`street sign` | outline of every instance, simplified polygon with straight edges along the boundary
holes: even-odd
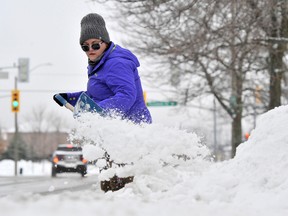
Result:
[[[9,76],[8,72],[1,72],[0,70],[0,79],[8,79],[9,77]]]
[[[152,102],[147,102],[147,106],[176,106],[177,104],[177,102],[175,101],[150,101]]]

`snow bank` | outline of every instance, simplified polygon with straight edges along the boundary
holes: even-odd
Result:
[[[256,128],[252,133],[248,141],[240,146],[237,150],[237,154],[234,160],[234,163],[241,163],[241,168],[246,172],[248,180],[260,186],[265,190],[272,190],[284,188],[288,189],[288,135],[287,131],[288,127],[288,106],[281,106],[283,107],[278,107],[262,116],[259,121]]]
[[[252,133],[248,141],[240,145],[234,159],[218,163],[212,163],[209,158],[209,152],[201,143],[199,137],[193,134],[159,125],[147,125],[139,127],[128,123],[115,120],[108,121],[90,116],[84,117],[75,123],[76,133],[71,137],[78,138],[86,138],[84,145],[88,156],[92,160],[104,154],[99,147],[106,149],[113,158],[127,162],[135,162],[129,171],[135,174],[135,181],[123,189],[113,193],[109,192],[105,194],[99,190],[99,186],[93,190],[68,192],[50,196],[31,195],[27,196],[9,197],[0,198],[0,207],[6,215],[29,215],[40,214],[44,216],[68,214],[72,216],[81,214],[114,215],[124,216],[129,215],[168,215],[235,216],[269,216],[273,215],[280,216],[288,216],[288,183],[287,179],[288,173],[288,106],[283,106],[268,112],[261,117],[256,128]],[[128,170],[114,169],[115,173],[124,174]],[[185,155],[188,160],[178,159],[175,155],[181,156]]]
[[[113,169],[102,171],[99,176],[99,180],[110,179],[115,173],[119,176],[135,176],[134,180],[133,189],[135,193],[147,194],[156,193],[169,190],[176,185],[183,181],[187,174],[181,174],[185,171],[191,175],[197,175],[200,171],[203,172],[211,163],[211,156],[208,148],[201,143],[201,139],[194,133],[189,133],[185,131],[156,124],[139,126],[132,123],[117,119],[105,119],[97,115],[87,113],[79,118],[75,123],[75,131],[71,137],[72,140],[83,140],[83,147],[84,157],[90,160],[95,160],[103,156],[105,148],[112,160],[118,163],[124,163],[129,164],[122,167],[114,166]],[[96,164],[102,166],[101,162]]]
[[[252,208],[256,211],[260,211],[268,215],[284,215],[283,210],[288,214],[288,205],[287,201],[288,195],[288,135],[287,131],[288,121],[288,106],[282,106],[266,113],[260,119],[255,130],[251,134],[249,140],[238,147],[236,155],[234,159],[213,165],[199,178],[194,179],[193,186],[190,191],[189,196],[199,201],[207,203],[230,203],[240,210],[244,208]]]
[[[18,174],[21,175],[29,176],[44,175],[51,175],[51,162],[44,160],[39,162],[35,162],[29,161],[22,160],[18,161]],[[2,160],[4,161],[0,161],[0,175],[3,176],[14,176],[15,174],[15,165],[13,160]],[[22,169],[22,174],[20,174],[20,169]]]

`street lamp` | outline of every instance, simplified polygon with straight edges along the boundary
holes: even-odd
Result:
[[[17,66],[15,62],[13,65],[13,66],[4,67],[0,67],[0,79],[8,79],[9,77],[9,73],[5,71],[5,72],[1,70],[6,69],[13,69],[17,68],[18,70],[18,82],[28,82],[29,80],[29,74],[33,71],[40,67],[47,66],[52,66],[52,63],[48,62],[49,63],[42,63],[37,65],[30,69],[29,66],[29,58],[19,58],[18,60],[18,64]]]
[[[19,77],[15,76],[14,86],[14,90],[12,90],[12,96],[11,94],[12,101],[12,105],[11,103],[12,108],[12,112],[14,112],[15,128],[14,139],[12,140],[16,143],[14,143],[14,172],[16,177],[18,172],[18,171],[19,147],[19,141],[18,120],[18,115],[20,103],[19,102],[20,96],[20,92],[17,88],[17,83],[20,82],[29,82],[29,74],[33,71],[40,67],[45,66],[50,66],[53,64],[49,63],[45,63],[39,64],[34,67],[31,70],[29,67],[29,58],[19,58],[18,61],[18,65],[14,64],[12,65],[14,66],[6,67],[0,67],[0,78],[4,79],[8,79],[8,73],[2,71],[2,69],[9,69],[18,68],[18,76]]]
[[[47,66],[52,66],[52,63],[48,62],[49,63],[42,63],[37,65],[28,71],[30,72],[30,73],[40,67]]]
[[[45,63],[39,64],[34,67],[31,70],[29,67],[29,58],[19,58],[18,61],[18,74],[19,80],[15,75],[14,92],[19,92],[17,88],[17,82],[29,82],[29,74],[33,71],[40,67],[45,66],[50,66],[53,64],[49,63]],[[18,97],[17,112],[13,112],[15,113],[15,148],[14,152],[15,162],[15,176],[17,176],[18,165],[17,164],[19,155],[18,154],[19,135],[18,126],[18,119],[17,114],[19,111],[19,99]]]
[[[53,64],[49,63],[43,63],[39,64],[34,67],[30,69],[29,66],[29,58],[19,58],[18,61],[18,76],[19,82],[29,82],[29,77],[30,73],[40,67],[46,66],[50,66]]]

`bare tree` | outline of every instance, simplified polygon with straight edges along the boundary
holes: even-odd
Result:
[[[285,63],[283,60],[285,55],[287,51],[288,33],[288,2],[284,0],[266,0],[264,1],[248,0],[249,5],[254,11],[255,16],[258,21],[258,28],[264,32],[264,37],[259,39],[259,43],[264,46],[269,54],[267,58],[268,71],[270,76],[269,91],[270,96],[269,99],[269,104],[268,108],[271,109],[281,105],[282,90],[283,82],[283,77],[285,70],[287,71]]]
[[[25,136],[25,140],[30,149],[30,153],[32,158],[45,158],[54,150],[56,145],[63,142],[63,133],[60,131],[67,129],[67,124],[64,119],[59,116],[53,112],[49,112],[45,106],[38,106],[37,108],[33,108],[30,113],[29,113],[24,117],[26,130],[30,133]]]
[[[249,9],[246,2],[233,0],[171,1],[162,0],[157,1],[123,0],[115,4],[124,19],[121,25],[125,31],[130,33],[135,42],[129,44],[134,44],[137,51],[147,55],[151,55],[170,67],[165,70],[154,71],[154,81],[159,77],[166,77],[164,84],[169,84],[173,86],[178,94],[178,98],[183,98],[183,103],[187,104],[200,94],[213,95],[232,120],[232,156],[234,156],[237,147],[242,141],[242,117],[255,112],[254,94],[256,90],[258,80],[256,74],[261,73],[261,78],[266,76],[262,73],[266,68],[264,55],[260,55],[262,47],[255,43],[254,38],[262,36],[258,29],[253,10]]]
[[[119,1],[107,0],[98,0],[98,2],[112,2],[119,13],[114,13],[124,32],[130,36],[127,40],[135,49],[139,53],[157,59],[161,67],[149,74],[149,78],[164,86],[170,85],[174,88],[177,97],[183,104],[187,104],[199,95],[213,95],[232,120],[232,157],[234,156],[238,145],[242,142],[242,118],[251,115],[256,115],[266,110],[281,105],[281,86],[284,70],[283,58],[286,52],[288,15],[287,10],[288,2],[283,0],[266,0],[262,1],[252,0],[239,1],[235,0],[194,0],[188,1],[150,0],[146,1],[138,0],[123,0]]]

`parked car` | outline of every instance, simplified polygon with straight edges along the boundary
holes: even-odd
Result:
[[[56,177],[57,173],[70,172],[75,172],[79,173],[84,177],[87,172],[87,162],[88,161],[83,158],[82,148],[80,146],[69,144],[59,144],[57,148],[52,155],[52,177]]]

